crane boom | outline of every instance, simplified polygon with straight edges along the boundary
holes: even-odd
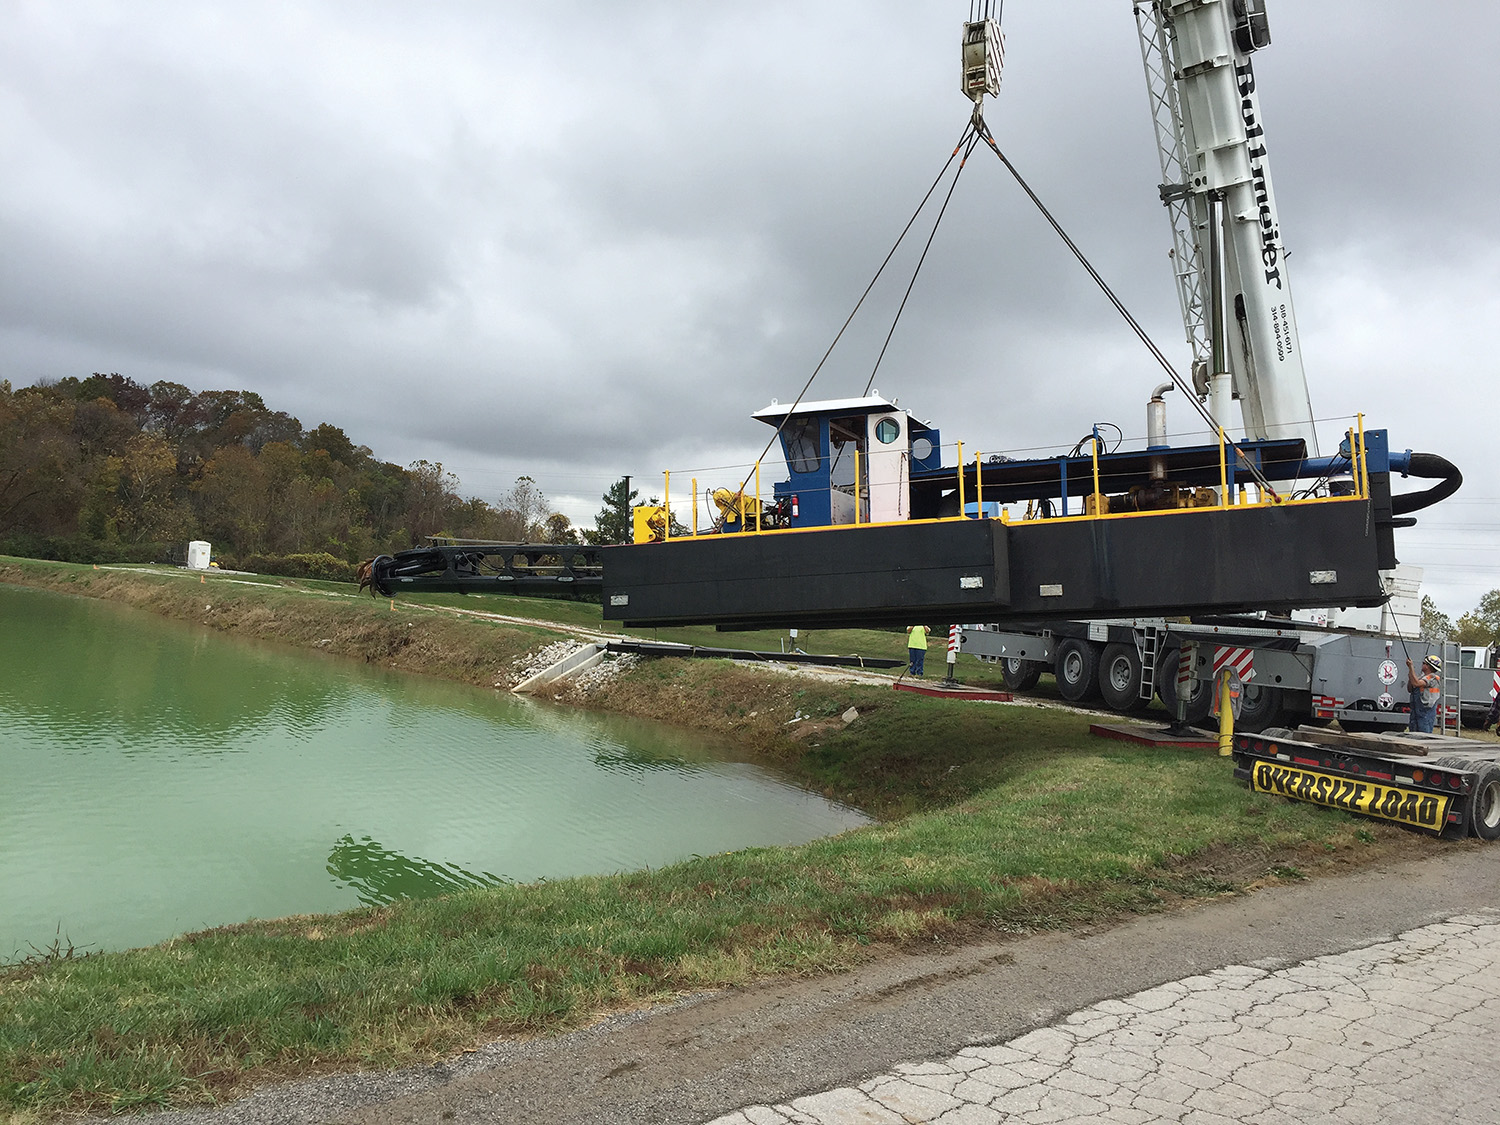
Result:
[[[1257,439],[1302,437],[1310,455],[1317,456],[1317,439],[1302,359],[1251,54],[1271,42],[1262,0],[1133,0],[1163,173],[1162,198],[1172,218],[1174,266],[1186,329],[1194,352],[1196,385],[1208,397],[1214,415],[1227,425],[1232,399],[1240,400],[1245,431]],[[1211,264],[1217,247],[1221,263],[1217,280]],[[1215,338],[1214,324],[1225,326]]]

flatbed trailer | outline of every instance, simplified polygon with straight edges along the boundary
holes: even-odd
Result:
[[[1255,790],[1401,824],[1447,838],[1461,838],[1471,834],[1484,840],[1500,839],[1500,746],[1449,735],[1400,734],[1351,734],[1304,726],[1295,729],[1275,728],[1233,736],[1234,775]]]

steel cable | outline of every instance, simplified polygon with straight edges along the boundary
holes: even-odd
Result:
[[[1223,429],[1209,410],[1199,400],[1195,389],[1180,376],[1165,355],[1130,312],[998,146],[982,117],[976,122],[978,135],[997,156],[1054,230],[1178,388],[1216,435]],[[1249,469],[1257,484],[1279,502],[1281,498],[1256,465],[1238,449],[1234,441],[1228,441],[1229,447],[1234,450],[1236,458]]]
[[[759,465],[783,431],[793,412],[803,399],[881,276],[954,161],[967,144],[972,152],[974,126],[972,121],[967,124],[959,141],[882,262],[851,312],[789,408],[755,463]],[[742,481],[737,491],[738,495],[743,496],[745,488],[753,474],[753,470]]]
[[[927,256],[966,163],[979,139],[977,134],[968,139],[963,160],[954,176],[928,237],[885,339],[863,393],[869,395],[877,373]]]

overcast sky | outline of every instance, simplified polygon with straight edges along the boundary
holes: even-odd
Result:
[[[589,522],[607,485],[627,472],[648,492],[665,468],[683,476],[752,459],[769,433],[750,412],[794,397],[960,136],[970,108],[957,86],[962,0],[751,3],[288,2],[251,4],[0,0],[0,377],[15,385],[96,371],[257,392],[310,427],[328,420],[388,461],[441,460],[470,492],[494,500],[523,472],[576,521]],[[1403,447],[1445,454],[1465,471],[1465,489],[1397,540],[1402,560],[1426,567],[1428,592],[1454,617],[1500,583],[1495,326],[1500,323],[1495,68],[1500,6],[1475,0],[1270,0],[1273,43],[1255,62],[1313,404],[1329,445],[1357,410]],[[965,173],[875,384],[972,452],[1070,446],[1100,420],[1142,436],[1145,400],[1162,375],[992,157],[978,152]],[[1004,87],[986,113],[1000,144],[1173,360],[1187,367],[1134,22],[1127,0],[1009,0]],[[911,269],[908,256],[814,385],[813,398],[860,394]],[[1188,410],[1171,401],[1174,429],[1188,430]]]

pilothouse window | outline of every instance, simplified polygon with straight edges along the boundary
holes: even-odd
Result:
[[[820,466],[820,426],[815,418],[788,422],[782,434],[788,465],[792,472],[802,474],[816,472]]]

